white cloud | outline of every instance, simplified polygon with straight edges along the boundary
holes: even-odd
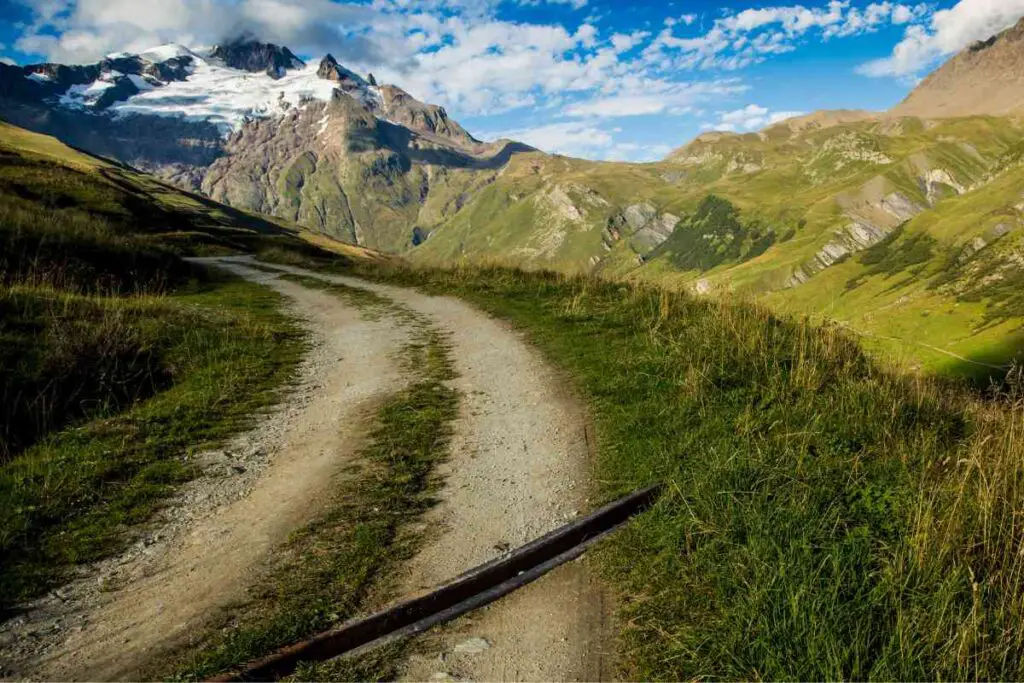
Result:
[[[975,41],[984,40],[1011,26],[1024,15],[1024,0],[961,0],[950,9],[935,12],[927,25],[912,24],[906,29],[904,37],[894,48],[889,57],[869,62],[858,68],[858,72],[870,76],[905,76],[917,73],[938,61],[963,49]]]
[[[487,133],[483,134],[486,139],[506,138],[519,140],[546,152],[574,156],[602,156],[615,145],[613,132],[600,127],[593,122],[583,121],[573,121],[549,124],[535,127]]]
[[[495,113],[563,94],[587,92],[602,88],[624,76],[626,68],[612,45],[597,45],[597,30],[585,23],[573,34],[560,25],[520,24],[495,20],[470,22],[452,16],[435,29],[434,48],[408,57],[413,65],[407,69],[384,68],[375,72],[376,76],[399,83],[422,99],[439,102],[464,112],[479,113]]]
[[[719,113],[719,119],[717,123],[706,122],[701,127],[705,130],[716,130],[738,132],[744,132],[757,130],[796,116],[801,116],[805,112],[793,111],[782,111],[772,112],[767,108],[753,103],[740,109]]]
[[[678,17],[668,17],[664,19],[664,26],[671,27],[680,23],[687,26],[691,25],[697,20],[698,16],[692,13],[690,14],[685,14]]]
[[[617,33],[612,36],[611,41],[613,47],[617,54],[629,51],[641,43],[651,35],[648,31],[636,31],[629,34]]]
[[[691,112],[694,104],[705,100],[737,94],[745,91],[747,87],[737,79],[725,79],[703,82],[675,82],[658,79],[627,79],[619,92],[605,96],[599,96],[569,105],[563,111],[564,115],[576,117],[619,117],[667,113],[678,114]]]
[[[923,3],[912,5],[894,3],[887,1],[872,3],[862,9],[850,8],[843,23],[828,27],[824,34],[826,38],[837,36],[842,37],[877,31],[881,27],[889,23],[896,25],[902,25],[919,20],[927,16],[931,10],[929,6]]]
[[[904,24],[925,18],[930,10],[926,4],[908,5],[887,0],[872,3],[863,8],[851,6],[850,0],[830,0],[825,6],[808,8],[802,5],[772,6],[748,9],[716,19],[710,29],[698,35],[678,36],[673,31],[680,22],[666,22],[666,27],[645,50],[645,57],[651,63],[679,69],[710,69],[737,70],[765,60],[770,56],[794,51],[807,33],[815,32],[824,40],[873,32],[888,24]]]
[[[574,9],[578,10],[584,7],[588,4],[588,0],[519,0],[518,5],[535,6],[540,5],[546,2],[550,4],[562,4],[569,5]]]
[[[287,44],[298,52],[309,48],[320,52],[330,44],[344,57],[356,54],[374,54],[376,58],[385,59],[390,54],[364,35],[372,24],[388,23],[388,17],[368,6],[333,2],[329,0],[239,0],[226,3],[222,0],[160,0],[156,2],[140,2],[136,0],[80,0],[58,4],[50,0],[19,0],[34,12],[33,21],[17,41],[15,48],[28,53],[42,53],[48,60],[75,63],[93,61],[112,51],[139,51],[166,42],[178,42],[194,46],[210,45],[242,32],[251,32],[268,41]]]
[[[655,144],[647,145],[635,143],[622,142],[615,144],[606,152],[602,158],[607,161],[651,162],[661,160],[673,150],[672,146],[664,144]]]
[[[12,59],[8,57],[4,56],[0,56],[0,63],[6,64],[9,65],[16,65],[16,62]]]
[[[642,162],[661,159],[671,151],[671,146],[663,144],[647,144],[619,141],[615,138],[623,129],[615,127],[609,128],[601,126],[595,119],[556,123],[483,134],[486,139],[510,138],[522,141],[548,153],[598,159]]]

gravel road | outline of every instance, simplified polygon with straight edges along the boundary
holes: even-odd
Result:
[[[18,677],[55,680],[134,679],[150,660],[180,645],[222,606],[240,597],[271,549],[318,514],[331,482],[356,455],[376,406],[404,385],[398,354],[407,337],[401,324],[387,316],[369,320],[338,298],[245,266],[246,258],[219,259],[218,265],[281,292],[310,331],[315,345],[302,366],[299,387],[282,406],[223,450],[204,455],[207,475],[186,486],[164,515],[165,524],[122,556],[99,564],[91,574],[42,601],[29,613],[0,627],[7,668]],[[428,514],[428,540],[400,578],[406,597],[420,593],[561,525],[587,508],[588,457],[585,414],[562,380],[516,331],[456,299],[275,265],[280,270],[368,289],[394,300],[424,316],[450,337],[461,402],[449,461],[440,468],[445,481],[440,504]],[[480,611],[424,636],[404,669],[408,680],[599,680],[610,674],[606,595],[580,559]]]
[[[368,289],[399,302],[425,316],[451,336],[458,389],[463,396],[450,461],[440,470],[446,480],[439,505],[429,515],[427,527],[435,532],[411,565],[404,583],[410,596],[422,592],[562,525],[588,508],[589,453],[584,409],[566,388],[566,383],[516,331],[457,298],[428,296],[409,289],[376,284],[342,276],[328,276],[292,267],[272,266],[286,272]],[[404,678],[411,680],[455,678],[482,681],[511,680],[545,681],[605,679],[611,673],[607,598],[588,570],[585,558],[562,567],[538,581],[428,637],[423,654],[411,658]]]

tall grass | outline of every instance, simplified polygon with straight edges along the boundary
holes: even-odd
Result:
[[[130,300],[74,294],[55,287],[21,285],[0,287],[0,464],[7,461],[51,431],[88,416],[98,416],[119,411],[167,386],[174,377],[163,358],[163,337],[173,325],[172,318],[152,315],[157,310],[168,310],[145,300]]]
[[[462,296],[522,327],[551,360],[569,372],[591,405],[599,436],[599,455],[594,474],[602,500],[659,480],[667,489],[657,506],[615,537],[600,553],[601,566],[620,596],[624,675],[636,679],[1018,679],[1024,676],[1024,553],[1021,514],[1024,455],[1024,392],[1019,369],[989,395],[949,380],[893,373],[864,354],[855,339],[838,327],[777,318],[762,308],[626,284],[495,268],[464,268],[447,271],[383,270],[379,266],[361,275]]]
[[[212,219],[199,201],[185,196],[180,205],[165,206],[156,192],[174,193],[155,182],[94,160],[73,165],[4,146],[10,128],[0,125],[0,617],[66,578],[71,567],[118,551],[176,484],[194,474],[183,455],[243,428],[289,378],[299,359],[303,337],[293,321],[278,310],[279,297],[260,287],[211,275],[179,258],[181,253],[257,239],[245,225],[230,224],[221,235],[209,233]],[[175,230],[204,229],[183,239],[164,240],[168,226]]]

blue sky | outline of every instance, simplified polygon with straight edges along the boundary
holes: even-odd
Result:
[[[367,0],[358,3],[323,0],[81,0],[0,0],[0,56],[21,63],[34,61],[89,62],[116,50],[138,51],[167,41],[206,47],[242,30],[285,45],[310,59],[329,51],[355,71],[372,71],[379,81],[397,84],[423,100],[439,104],[479,138],[514,137],[550,151],[601,159],[648,160],[658,158],[706,129],[753,131],[785,116],[828,108],[886,109],[899,101],[920,77],[951,54],[1014,23],[1024,12],[1024,0],[822,0],[793,3],[756,0],[676,0],[672,2],[617,2],[610,0]]]

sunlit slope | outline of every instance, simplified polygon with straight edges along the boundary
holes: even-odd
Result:
[[[708,133],[656,164],[601,163],[535,154],[521,155],[453,216],[428,228],[431,237],[411,253],[414,260],[433,264],[463,261],[492,261],[566,270],[590,270],[614,277],[640,278],[707,293],[717,291],[764,297],[787,311],[837,316],[871,333],[908,335],[920,327],[923,342],[963,355],[988,352],[1018,325],[1006,288],[988,286],[1015,276],[1024,187],[1020,164],[1024,128],[1013,118],[978,117],[934,121],[860,116],[794,120],[751,134]],[[919,322],[902,297],[956,307],[947,324]],[[950,359],[942,353],[914,353],[933,364]],[[891,304],[886,316],[865,321],[877,308]],[[930,235],[927,243],[911,240],[920,232]],[[873,260],[885,260],[884,271]]]
[[[124,225],[119,230],[154,247],[182,254],[242,252],[279,245],[300,249],[304,241],[352,258],[384,258],[375,252],[308,231],[286,221],[229,207],[199,195],[188,192],[116,162],[82,152],[52,137],[28,131],[0,121],[0,155],[2,159],[4,192],[12,200],[4,204],[4,216],[11,219],[17,211],[45,211],[41,195],[51,191],[62,197],[55,205],[56,209],[80,208],[82,230],[94,230],[100,223],[94,216],[104,217],[105,225]],[[31,206],[16,206],[17,202],[28,202]]]

